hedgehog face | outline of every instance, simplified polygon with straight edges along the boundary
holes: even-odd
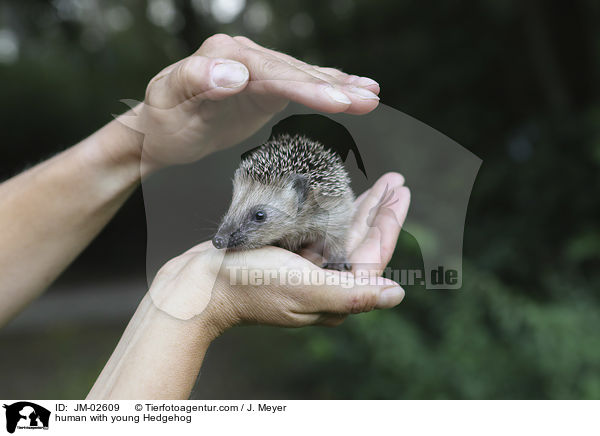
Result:
[[[257,248],[274,243],[290,233],[296,224],[296,219],[299,207],[299,197],[297,191],[292,183],[265,184],[236,174],[234,181],[234,191],[231,205],[212,241],[215,248],[242,249]]]

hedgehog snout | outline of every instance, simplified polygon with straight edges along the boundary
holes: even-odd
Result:
[[[212,242],[215,248],[219,249],[226,248],[234,248],[238,247],[242,245],[247,241],[247,237],[244,233],[239,230],[237,230],[227,235],[225,235],[218,233],[213,237]]]
[[[217,234],[217,235],[214,236],[212,240],[213,246],[218,249],[221,249],[226,247],[227,246],[227,242],[226,238],[223,237]]]

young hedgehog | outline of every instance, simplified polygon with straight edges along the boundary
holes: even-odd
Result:
[[[350,270],[346,249],[347,233],[353,213],[354,194],[351,189],[349,177],[339,156],[322,145],[303,136],[281,135],[259,147],[243,160],[235,173],[233,181],[233,200],[212,241],[216,248],[246,249],[257,248],[267,245],[275,245],[294,252],[302,246],[311,243],[322,244],[325,261],[324,268],[339,270]]]

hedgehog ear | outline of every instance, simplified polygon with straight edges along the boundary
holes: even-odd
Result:
[[[308,195],[309,187],[309,180],[307,175],[301,174],[292,174],[292,186],[296,193],[298,197],[298,203],[299,209],[306,199]]]

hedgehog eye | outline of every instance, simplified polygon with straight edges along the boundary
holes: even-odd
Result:
[[[258,222],[261,222],[265,220],[266,218],[266,214],[263,210],[259,210],[255,212],[254,216],[254,220]]]

